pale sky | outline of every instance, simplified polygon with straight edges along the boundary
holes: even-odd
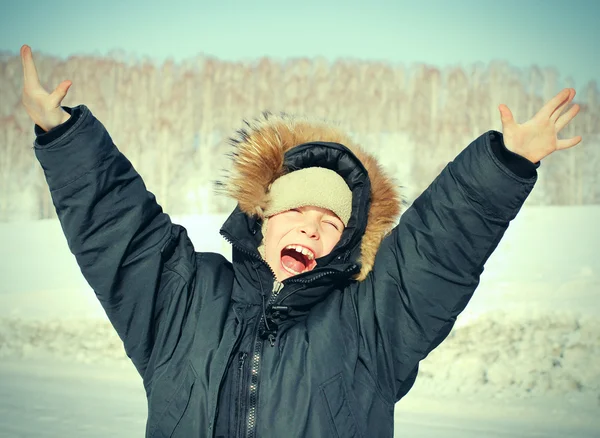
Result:
[[[74,54],[107,54],[110,50],[118,49],[137,57],[148,56],[160,62],[169,56],[176,61],[203,53],[226,60],[253,59],[265,56],[283,60],[291,57],[320,55],[330,60],[342,57],[405,63],[422,62],[441,67],[502,59],[517,67],[525,68],[532,65],[556,67],[563,80],[570,76],[580,88],[591,80],[600,80],[600,1],[588,0],[422,0],[322,1],[227,0],[199,1],[108,0],[93,2],[85,0],[0,0],[0,51],[17,54],[21,44],[29,44],[34,51],[65,57]]]

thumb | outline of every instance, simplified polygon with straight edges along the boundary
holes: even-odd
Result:
[[[498,107],[500,114],[501,120],[503,127],[507,127],[515,123],[512,113],[506,105],[502,104]]]
[[[52,101],[55,106],[59,106],[66,95],[69,89],[72,84],[72,82],[68,80],[64,80],[66,81],[61,82],[51,94],[50,97]]]

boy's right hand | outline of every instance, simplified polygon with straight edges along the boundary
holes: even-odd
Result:
[[[50,94],[41,86],[33,59],[30,46],[23,45],[20,52],[23,66],[24,80],[22,102],[28,114],[35,124],[41,127],[44,131],[48,131],[65,122],[70,118],[70,114],[65,111],[61,108],[61,103],[71,85],[71,81],[66,80],[60,83],[54,91]]]

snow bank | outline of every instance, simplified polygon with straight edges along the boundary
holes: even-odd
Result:
[[[600,318],[567,313],[513,314],[495,311],[452,331],[448,338],[422,362],[418,380],[420,391],[438,395],[471,394],[503,398],[584,393],[600,397]],[[0,321],[0,357],[32,359],[49,355],[68,362],[95,363],[128,361],[119,338],[106,320],[32,320],[3,317]]]
[[[590,392],[600,395],[600,318],[566,312],[523,314],[498,311],[480,317],[469,324],[454,330],[445,341],[424,360],[420,368],[419,385],[437,394],[452,393],[479,393],[499,398],[517,396]]]
[[[99,319],[48,319],[38,320],[7,317],[0,319],[0,358],[35,358],[48,355],[67,361],[72,361],[85,363],[129,360],[125,354],[122,342],[108,321]]]
[[[449,338],[423,361],[414,390],[435,396],[479,394],[483,397],[506,398],[571,394],[584,394],[598,400],[600,388],[600,259],[596,253],[600,245],[600,206],[575,207],[524,207],[486,264],[480,284]],[[0,224],[0,279],[0,356],[38,360],[46,354],[75,363],[109,362],[128,363],[120,340],[110,325],[93,292],[84,280],[57,221],[37,221],[28,223]],[[231,247],[217,233],[225,217],[173,218],[186,227],[197,251],[214,251],[229,256]]]

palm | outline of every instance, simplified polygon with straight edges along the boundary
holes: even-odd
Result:
[[[516,124],[511,112],[505,104],[499,106],[503,128],[504,142],[508,149],[526,158],[531,162],[536,163],[557,150],[566,149],[577,145],[581,140],[580,135],[569,139],[558,139],[558,133],[579,113],[579,105],[574,105],[567,111],[562,113],[575,95],[575,89],[565,89],[548,102],[532,119],[522,124]]]

